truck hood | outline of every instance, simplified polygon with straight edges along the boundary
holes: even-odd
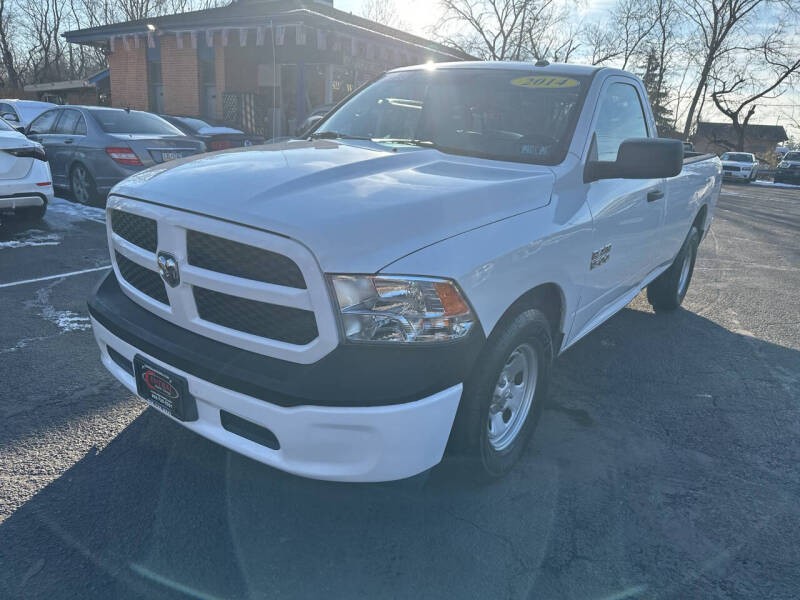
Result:
[[[549,204],[554,176],[549,168],[532,165],[490,161],[444,154],[436,150],[403,147],[393,150],[370,142],[300,141],[220,152],[175,161],[135,174],[115,187],[112,193],[220,218],[291,237],[311,248],[325,272],[375,272],[405,255],[466,231]]]

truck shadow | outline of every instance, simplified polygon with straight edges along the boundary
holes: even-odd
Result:
[[[800,454],[795,435],[800,352],[730,331],[687,310],[664,316],[627,308],[561,357],[537,436],[510,477],[489,485],[473,486],[449,463],[416,481],[377,485],[343,485],[298,479],[228,452],[148,410],[102,450],[90,453],[0,524],[0,587],[12,598],[314,598],[396,597],[401,598],[609,597],[624,587],[648,591],[649,598],[694,587],[704,572],[746,578],[754,590],[762,577],[778,592],[793,582],[788,557],[771,566],[759,541],[768,540],[771,554],[797,553],[775,524],[782,515],[798,523],[798,510],[784,483],[788,477],[797,485]],[[754,503],[762,518],[752,519]]]

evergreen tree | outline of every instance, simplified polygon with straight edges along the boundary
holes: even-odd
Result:
[[[659,62],[659,56],[656,48],[652,47],[647,50],[643,70],[642,80],[650,100],[659,136],[666,137],[676,137],[676,133],[672,125],[672,117],[671,112],[666,106],[670,96],[663,81],[663,76]]]

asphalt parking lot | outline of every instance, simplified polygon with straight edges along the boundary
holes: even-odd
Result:
[[[541,599],[710,598],[797,598],[800,587],[800,270],[800,190],[726,184],[711,232],[704,242],[683,311],[656,316],[642,296],[562,357],[537,437],[508,479],[480,488],[463,481],[446,465],[410,482],[378,485],[342,485],[298,479],[231,453],[179,427],[131,396],[102,369],[89,326],[84,302],[108,262],[102,211],[57,200],[43,223],[30,231],[6,222],[0,232],[0,598],[201,598],[522,598]]]

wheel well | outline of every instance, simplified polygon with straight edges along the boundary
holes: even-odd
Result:
[[[696,217],[692,225],[695,226],[700,230],[701,234],[705,229],[705,225],[708,209],[707,205],[704,204],[701,208]]]
[[[526,292],[515,301],[506,311],[498,322],[498,326],[504,321],[517,315],[521,312],[530,308],[537,308],[545,314],[550,324],[555,347],[560,348],[563,332],[563,324],[565,308],[564,293],[556,283],[548,283],[537,286]],[[500,330],[496,325],[495,332]]]

